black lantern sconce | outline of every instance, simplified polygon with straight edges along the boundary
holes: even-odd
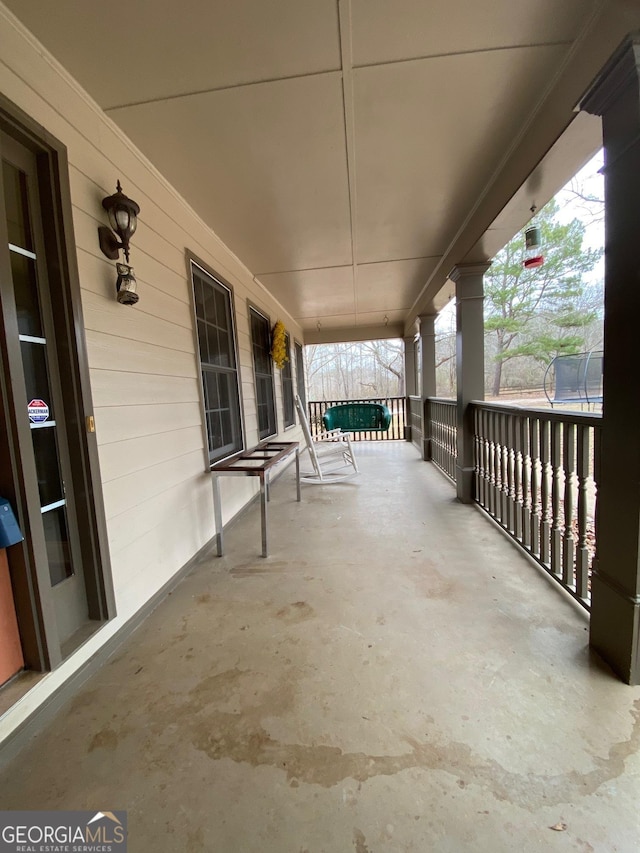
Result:
[[[118,275],[117,284],[117,299],[121,304],[132,305],[138,302],[139,297],[136,291],[136,280],[133,274],[133,269],[129,264],[129,242],[137,227],[137,217],[140,211],[139,205],[124,194],[118,180],[116,193],[103,199],[102,206],[107,212],[111,230],[103,225],[98,228],[100,248],[104,255],[111,260],[118,260],[120,251],[124,252],[126,264],[120,263],[116,265]]]

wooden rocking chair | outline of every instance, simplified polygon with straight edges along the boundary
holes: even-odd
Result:
[[[350,434],[339,429],[323,432],[321,436],[313,438],[311,432],[304,408],[300,399],[296,394],[296,406],[306,443],[306,447],[313,470],[308,472],[301,472],[300,478],[302,482],[323,484],[338,482],[352,477],[359,473],[357,463],[353,452]]]

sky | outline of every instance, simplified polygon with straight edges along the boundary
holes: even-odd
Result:
[[[559,220],[565,223],[577,218],[584,222],[586,229],[584,245],[589,248],[595,249],[604,247],[604,204],[588,203],[576,198],[571,189],[578,189],[581,193],[594,196],[600,199],[604,199],[604,177],[599,171],[603,165],[603,152],[601,149],[556,196],[560,209]]]

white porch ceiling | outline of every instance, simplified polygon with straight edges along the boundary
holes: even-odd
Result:
[[[316,0],[195,0],[101,4],[76,0],[5,0],[8,6],[77,79],[310,335],[355,333],[358,328],[401,331],[420,311],[433,311],[450,268],[488,245],[481,237],[574,117],[572,107],[627,30],[640,24],[639,4],[601,0]],[[598,146],[598,122],[577,122],[575,144],[561,146],[559,158],[547,157],[543,184],[548,197]],[[507,239],[523,224],[531,199],[526,192],[499,224]]]

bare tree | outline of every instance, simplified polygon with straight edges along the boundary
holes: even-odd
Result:
[[[364,396],[377,397],[398,396],[404,394],[404,343],[395,339],[352,343],[341,343],[321,345],[309,345],[305,349],[309,398],[322,400],[339,399],[352,399]]]

